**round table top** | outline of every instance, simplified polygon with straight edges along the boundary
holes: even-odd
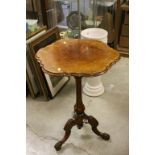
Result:
[[[50,75],[61,76],[96,76],[101,74],[107,70],[111,65],[119,59],[119,53],[115,50],[109,47],[109,46],[102,42],[97,40],[87,39],[61,39],[52,44],[40,49],[36,54],[36,58],[40,64],[44,72]]]

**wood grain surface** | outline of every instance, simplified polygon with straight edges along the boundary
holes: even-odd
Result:
[[[84,76],[96,76],[103,73],[104,72],[115,62],[119,59],[119,53],[115,50],[111,48],[107,45],[102,42],[97,40],[87,39],[61,39],[63,40],[59,40],[52,44],[41,49],[37,52],[36,57],[42,68],[44,72],[45,72],[51,75],[59,76],[63,75]]]

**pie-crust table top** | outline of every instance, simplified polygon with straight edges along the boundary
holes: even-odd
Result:
[[[104,43],[100,41],[91,39],[61,39],[52,44],[40,49],[36,54],[36,58],[40,64],[44,72],[48,73],[49,75],[62,76],[66,75],[67,76],[71,75],[76,76],[96,76],[101,74],[107,70],[111,65],[119,59],[119,53]]]

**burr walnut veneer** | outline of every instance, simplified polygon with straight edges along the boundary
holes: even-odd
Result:
[[[71,128],[76,125],[80,129],[83,125],[83,123],[88,123],[91,125],[93,132],[102,137],[103,139],[108,140],[110,137],[110,135],[106,133],[102,133],[97,129],[98,123],[98,122],[93,116],[89,116],[84,112],[85,108],[85,107],[82,101],[81,83],[82,77],[95,76],[97,76],[107,71],[110,66],[119,59],[119,53],[102,42],[96,40],[82,39],[67,39],[63,40],[59,40],[52,44],[45,47],[41,49],[37,52],[36,57],[37,61],[41,64],[42,70],[50,75],[57,76],[73,76],[75,77],[76,85],[76,103],[74,107],[74,114],[73,118],[69,119],[64,127],[65,133],[64,137],[55,145],[55,149],[58,151],[60,150],[63,143],[67,140],[70,135],[71,131]]]

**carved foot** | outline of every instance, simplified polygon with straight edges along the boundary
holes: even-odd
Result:
[[[65,130],[65,134],[63,138],[62,137],[62,141],[61,139],[60,141],[56,143],[54,147],[55,147],[56,151],[59,151],[60,150],[63,143],[69,138],[71,131],[71,129],[76,123],[74,119],[69,119],[65,125],[64,130]]]
[[[109,140],[110,139],[110,135],[109,134],[100,132],[97,128],[98,124],[98,121],[92,116],[87,116],[88,122],[91,126],[94,133],[101,137],[105,140]]]
[[[56,143],[54,147],[55,147],[56,151],[59,151],[61,149],[62,143],[63,142],[59,142],[57,143]]]
[[[100,131],[101,137],[105,140],[109,140],[110,139],[110,135],[106,133],[101,133]]]

